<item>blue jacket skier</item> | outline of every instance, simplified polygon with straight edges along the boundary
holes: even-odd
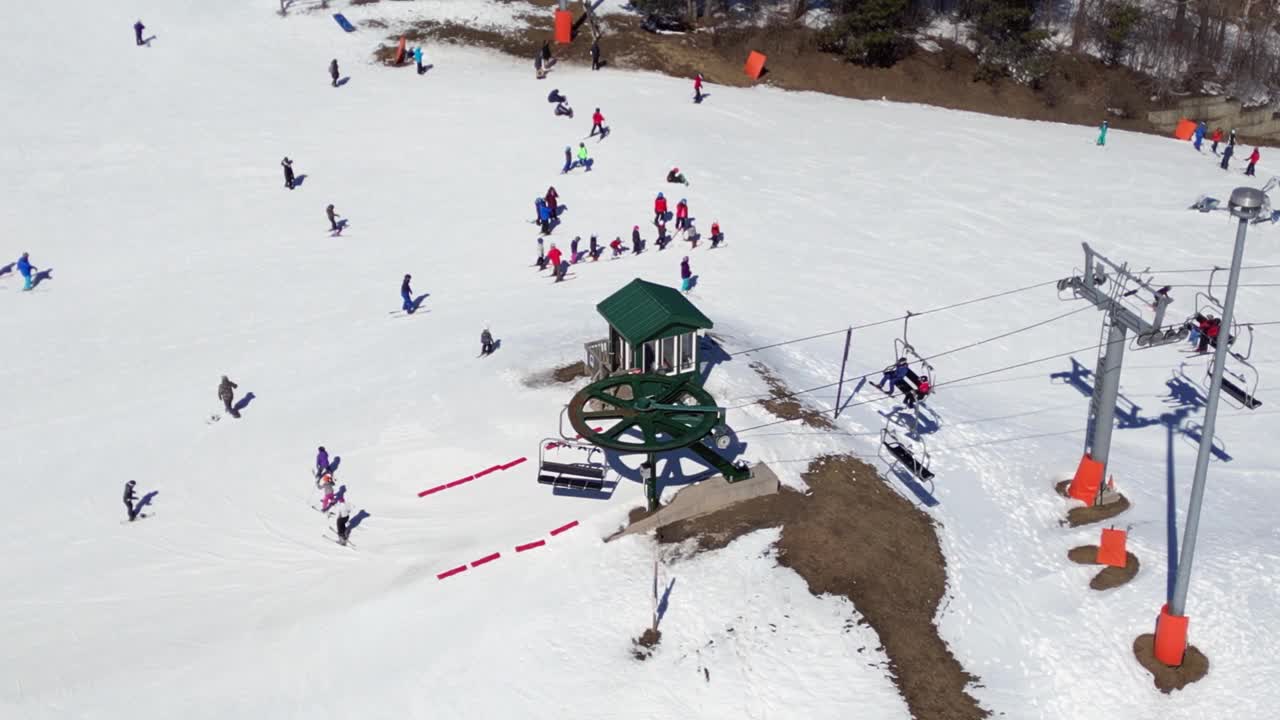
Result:
[[[1229,170],[1229,163],[1231,158],[1234,153],[1234,144],[1228,144],[1222,154],[1222,159],[1220,165],[1221,169],[1225,170]]]
[[[330,463],[329,456],[324,446],[319,446],[315,462],[315,475],[317,479],[328,472]]]
[[[413,304],[412,291],[410,286],[411,274],[405,274],[402,283],[400,292],[403,302],[402,309],[407,313],[413,312]]]
[[[906,358],[899,358],[895,364],[885,369],[881,379],[874,385],[892,397],[894,388],[897,383],[905,379],[909,371],[909,367]],[[887,383],[888,387],[884,387]]]
[[[420,75],[424,73],[423,60],[423,54],[421,46],[416,46],[413,51],[413,57],[416,64],[418,74]]]
[[[135,490],[136,480],[130,480],[126,483],[123,495],[123,501],[126,507],[128,515],[128,521],[133,522],[136,518],[138,512],[133,503],[136,498]]]
[[[36,268],[30,263],[28,253],[24,252],[17,262],[17,269],[19,273],[23,278],[24,282],[23,291],[30,291],[33,287],[33,282],[32,273]]]
[[[572,151],[570,147],[566,145],[565,152],[565,161],[562,170],[562,174],[568,173],[573,167]]]
[[[542,198],[537,199],[538,218],[542,234],[545,235],[550,234],[552,217],[551,211]]]
[[[145,44],[142,36],[145,26],[140,19],[133,25],[135,36],[136,45],[141,46]]]
[[[1198,152],[1201,151],[1202,143],[1207,132],[1207,124],[1202,120],[1197,126],[1193,136],[1193,146]]]

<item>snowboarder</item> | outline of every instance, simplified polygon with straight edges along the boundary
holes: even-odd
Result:
[[[414,309],[412,290],[410,285],[411,281],[411,274],[405,274],[401,286],[400,293],[403,301],[402,306],[403,311],[407,313],[412,313]]]
[[[550,185],[544,197],[545,202],[548,207],[553,218],[558,216],[559,212],[558,205],[558,193],[554,187]]]
[[[136,46],[142,46],[145,44],[142,36],[145,26],[140,19],[133,25],[135,36]]]
[[[598,242],[597,236],[593,234],[590,239],[590,249],[589,253],[593,262],[597,261],[603,249],[601,247]]]
[[[657,228],[658,236],[655,243],[658,245],[660,251],[665,249],[665,247],[671,242],[671,237],[666,233],[665,222],[659,222]]]
[[[331,76],[332,87],[337,87],[340,74],[337,59],[332,59],[329,65],[329,73]]]
[[[693,83],[695,93],[694,102],[700,104],[703,99],[702,89],[703,83],[703,77],[700,72],[695,75]]]
[[[494,345],[492,335],[487,327],[482,330],[480,338],[481,342],[481,355],[488,355],[493,351]]]
[[[641,253],[643,249],[643,243],[638,231],[633,231],[632,238],[632,254],[637,255]]]
[[[291,160],[286,155],[281,162],[284,174],[285,188],[292,190],[295,186],[295,178]]]
[[[1216,156],[1218,153],[1218,147],[1223,137],[1223,132],[1220,127],[1215,129],[1210,138],[1212,142],[1211,150]]]
[[[564,165],[562,169],[562,174],[566,174],[572,169],[574,165],[572,157],[572,152],[570,147],[566,146],[564,153],[565,153],[565,158]]]
[[[1260,154],[1259,150],[1256,146],[1248,158],[1248,164],[1244,175],[1251,176],[1255,176],[1255,167],[1260,159]]]
[[[712,222],[711,229],[711,233],[710,237],[711,241],[711,248],[716,248],[723,240],[723,235],[717,220]]]
[[[895,364],[888,367],[883,371],[882,378],[874,385],[879,389],[891,396],[896,385],[906,377],[909,371],[909,366],[905,357],[900,357]],[[886,390],[886,383],[888,386]]]
[[[1100,124],[1100,131],[1096,143],[1097,146],[1105,146],[1107,133],[1109,126],[1109,122],[1105,120]]]
[[[22,290],[27,291],[32,290],[34,286],[32,272],[38,269],[30,263],[28,252],[23,252],[16,264],[17,269],[24,282]]]
[[[423,57],[423,52],[421,46],[415,46],[413,52],[413,56],[416,66],[417,74],[421,76],[424,72]]]
[[[680,265],[681,287],[681,291],[686,294],[690,291],[692,274],[689,264],[689,259],[686,255],[682,260]]]
[[[580,142],[580,143],[577,155],[577,160],[578,164],[584,167],[588,173],[592,168],[592,162],[589,158],[588,150],[585,146],[585,144]]]
[[[536,78],[539,79],[545,79],[545,73],[543,67],[543,63],[542,54],[537,54],[534,63]]]
[[[667,176],[666,181],[669,183],[676,183],[688,185],[687,181],[683,174],[681,174],[678,167],[675,167],[670,170]]]
[[[1225,170],[1229,170],[1229,162],[1234,153],[1234,144],[1228,144],[1222,154],[1222,159],[1220,165],[1221,169]]]
[[[547,101],[550,103],[567,103],[567,97],[562,95],[557,88],[552,90],[547,97]]]
[[[599,69],[601,64],[600,61],[600,50],[598,38],[595,38],[590,48],[591,65],[593,72]]]
[[[348,525],[350,512],[344,498],[338,497],[335,504],[336,520],[336,532],[338,539],[338,545],[347,546],[349,530]]]
[[[331,232],[338,233],[341,229],[336,220],[336,213],[333,203],[326,206],[326,215],[331,225]]]
[[[330,460],[325,446],[319,446],[315,462],[315,476],[317,480],[317,485],[319,485],[319,479],[329,473]]]
[[[688,224],[688,211],[687,202],[685,199],[681,199],[678,203],[676,209],[676,230],[682,230],[686,228]]]
[[[660,192],[655,199],[654,204],[654,210],[655,214],[654,223],[656,225],[661,221],[665,220],[665,215],[667,212],[667,202],[662,192]]]
[[[547,255],[547,260],[553,271],[553,274],[556,275],[556,282],[560,281],[559,273],[562,260],[562,253],[553,242]]]
[[[623,254],[623,245],[620,238],[615,237],[615,240],[611,242],[609,246],[612,250],[612,258],[616,259]]]
[[[1207,131],[1207,126],[1204,121],[1200,121],[1197,126],[1193,136],[1193,146],[1198,152],[1202,151],[1201,146]]]
[[[608,134],[608,130],[604,126],[604,117],[598,107],[594,111],[592,118],[593,123],[589,137],[595,136],[598,130],[602,139]]]
[[[135,490],[136,480],[128,480],[125,486],[123,496],[123,501],[126,507],[128,520],[130,522],[134,522],[139,511],[134,507],[133,503],[136,498]]]
[[[234,397],[233,391],[239,386],[231,381],[224,374],[221,378],[217,393],[219,398],[223,403],[225,412],[236,418],[240,417],[239,411],[234,408],[232,404]]]

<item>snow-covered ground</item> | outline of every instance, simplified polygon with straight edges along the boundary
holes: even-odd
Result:
[[[621,717],[906,718],[873,637],[847,600],[811,597],[798,577],[770,561],[771,530],[743,538],[723,552],[660,566],[662,586],[674,579],[657,654],[642,664],[630,658],[631,641],[649,622],[655,550],[646,538],[601,542],[643,498],[639,484],[625,481],[608,501],[553,497],[528,462],[419,499],[417,492],[536,452],[539,439],[553,434],[570,387],[527,388],[524,377],[581,357],[583,342],[604,335],[594,304],[635,276],[676,285],[681,248],[581,267],[561,286],[534,271],[533,199],[554,183],[568,209],[553,239],[624,236],[646,222],[667,168],[679,164],[693,184],[684,193],[701,230],[720,220],[728,247],[688,252],[698,283],[693,295],[731,352],[1063,277],[1081,260],[1080,241],[1141,267],[1180,269],[1226,264],[1234,227],[1222,216],[1187,213],[1189,200],[1242,182],[1173,140],[1116,132],[1098,149],[1091,129],[776,90],[716,88],[696,107],[685,79],[563,66],[538,83],[526,61],[448,47],[427,48],[435,67],[423,77],[370,62],[381,32],[342,33],[325,13],[274,15],[272,3],[138,0],[152,46],[135,48],[127,16],[114,3],[67,0],[23,5],[22,28],[0,44],[8,87],[0,160],[5,262],[24,251],[53,277],[25,295],[14,272],[0,277],[6,531],[0,545],[0,717],[17,718]],[[1192,640],[1213,662],[1207,679],[1171,696],[1160,695],[1129,652],[1133,637],[1149,630],[1165,594],[1166,427],[1158,423],[1116,432],[1111,469],[1135,507],[1119,518],[1144,569],[1130,585],[1099,595],[1065,551],[1097,540],[1097,528],[1060,528],[1064,505],[1049,489],[1078,460],[1086,399],[1049,375],[1071,369],[1066,358],[942,388],[933,403],[942,425],[928,440],[938,478],[932,487],[952,592],[937,621],[987,707],[1009,718],[1254,718],[1280,703],[1275,597],[1280,586],[1274,507],[1276,326],[1258,328],[1262,410],[1224,413],[1217,432],[1232,460],[1214,462],[1191,595]],[[871,456],[888,402],[853,406],[830,435],[787,423],[745,432],[773,418],[756,406],[730,411],[749,459],[769,462],[793,485],[810,457],[833,450]],[[910,339],[929,355],[1067,312],[1048,287],[913,320]],[[734,358],[717,366],[707,387],[724,406],[743,406],[766,388],[747,363],[759,358],[796,389],[834,381],[843,337],[833,336]],[[941,382],[1096,343],[1100,316],[1085,312],[936,361]],[[325,540],[307,472],[318,443],[343,458],[339,475],[361,519],[350,551]],[[1169,411],[1167,383],[1184,360],[1192,377],[1203,367],[1170,348],[1129,353],[1122,389],[1148,419]],[[875,370],[892,360],[896,323],[854,334],[851,373]],[[591,148],[596,170],[559,176],[563,148],[584,138],[597,105],[614,132]],[[241,420],[206,424],[222,373],[255,396]],[[1254,321],[1279,320],[1273,287],[1244,287],[1238,313]],[[124,525],[120,491],[129,477],[155,496],[142,524]],[[1181,520],[1195,447],[1178,433],[1172,445]],[[1280,263],[1274,227],[1253,230],[1248,262]],[[404,272],[427,298],[415,317],[393,317]],[[1164,275],[1184,315],[1206,273]],[[570,97],[579,119],[554,118],[544,96],[555,86]],[[502,344],[495,357],[477,360],[479,331],[487,323]],[[325,204],[351,220],[341,239],[328,236]],[[288,154],[305,182],[284,190],[278,162]],[[436,574],[496,552],[501,558],[443,581]],[[335,56],[350,82],[334,90],[324,69]],[[1280,283],[1280,270],[1257,270],[1245,282]],[[834,390],[812,393],[815,406],[831,407]],[[50,34],[76,51],[65,57],[50,48]]]

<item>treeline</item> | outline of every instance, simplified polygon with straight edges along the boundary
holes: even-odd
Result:
[[[871,66],[891,66],[915,50],[918,32],[941,14],[958,27],[957,39],[966,39],[978,56],[977,80],[993,80],[1006,77],[1037,87],[1051,71],[1056,52],[1091,53],[1110,65],[1124,66],[1153,76],[1159,93],[1199,90],[1205,81],[1217,81],[1234,93],[1245,97],[1280,85],[1280,2],[1256,0],[822,0],[788,0],[769,2],[757,0],[632,0],[641,11],[666,13],[695,23],[703,16],[725,15],[754,19],[763,13],[782,14],[781,20],[798,20],[814,7],[832,10],[833,21],[820,32],[820,46],[855,63]]]

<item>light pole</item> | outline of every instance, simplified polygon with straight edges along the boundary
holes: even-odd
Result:
[[[1178,666],[1182,664],[1189,620],[1184,613],[1194,554],[1209,461],[1212,451],[1214,432],[1232,320],[1248,225],[1259,216],[1267,202],[1266,194],[1257,188],[1241,187],[1233,190],[1227,209],[1239,220],[1219,332],[1214,352],[1212,372],[1205,410],[1205,418],[1196,461],[1193,483],[1173,594],[1157,619],[1154,648],[1155,657],[1165,665]]]

